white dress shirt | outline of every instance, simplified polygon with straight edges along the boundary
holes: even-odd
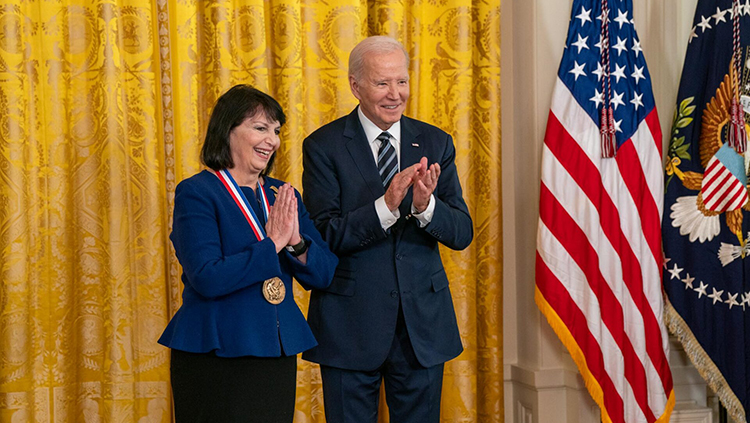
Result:
[[[364,130],[368,142],[372,151],[373,159],[377,166],[377,159],[380,146],[380,141],[376,138],[384,131],[381,129],[365,116],[360,106],[357,110],[360,122]],[[375,201],[376,212],[379,218],[382,228],[386,230],[395,224],[400,216],[398,208],[392,211],[388,208],[383,195]],[[411,213],[418,221],[420,227],[425,227],[430,223],[434,213],[435,205],[434,197],[431,193],[427,208],[421,213],[417,213],[412,202]],[[400,159],[401,126],[399,121],[393,124],[387,131],[390,135],[390,141],[396,151],[399,171],[401,172]]]

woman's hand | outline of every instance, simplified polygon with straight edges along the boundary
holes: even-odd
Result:
[[[297,236],[297,242],[299,242],[297,210],[297,200],[292,187],[287,183],[280,188],[273,207],[271,207],[266,227],[267,236],[274,242],[277,253],[279,252],[293,240],[293,236]]]
[[[291,246],[299,244],[302,240],[299,231],[299,220],[297,210],[297,200],[292,187],[292,197],[295,201],[294,202],[294,225],[291,237],[288,245]]]

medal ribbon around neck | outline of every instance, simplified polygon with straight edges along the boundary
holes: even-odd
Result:
[[[227,170],[219,170],[216,174],[235,202],[250,225],[258,241],[262,241],[266,236],[264,229],[260,224],[258,219],[248,201],[231,175]],[[270,210],[268,199],[261,185],[259,179],[257,192],[260,192],[261,201],[265,220],[267,221]]]

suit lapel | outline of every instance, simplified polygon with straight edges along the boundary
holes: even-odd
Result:
[[[418,130],[413,124],[409,118],[402,116],[401,121],[400,163],[400,170],[405,169],[414,164],[419,162],[423,155],[424,149],[422,143],[423,141]],[[412,189],[409,189],[399,208],[401,215],[405,216],[411,213],[412,193]]]
[[[372,151],[367,141],[366,136],[359,120],[356,107],[353,112],[348,115],[343,135],[346,140],[345,145],[355,164],[365,182],[365,184],[375,198],[382,196],[385,192],[382,183],[377,167],[375,163]]]
[[[357,108],[347,116],[343,135],[345,139],[345,145],[366,185],[375,198],[382,196],[385,192],[374,160],[372,151],[358,117]],[[424,147],[420,132],[413,124],[410,119],[404,116],[401,120],[400,160],[399,171],[419,162],[424,154]],[[401,215],[405,216],[409,214],[412,201],[412,191],[410,188],[399,208]]]

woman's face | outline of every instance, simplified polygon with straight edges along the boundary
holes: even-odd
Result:
[[[240,125],[232,129],[229,135],[231,153],[234,164],[234,169],[258,176],[267,165],[270,158],[279,147],[280,143],[279,135],[281,126],[278,121],[271,120],[261,111],[253,116],[245,119]]]

